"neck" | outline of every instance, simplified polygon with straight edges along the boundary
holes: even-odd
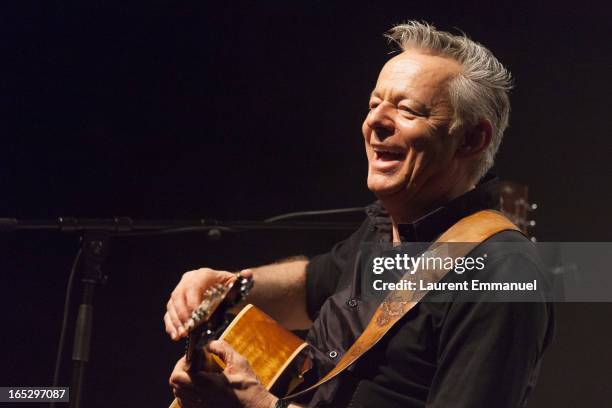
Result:
[[[459,186],[442,194],[436,195],[435,198],[421,199],[417,196],[423,197],[427,196],[422,192],[412,197],[400,197],[397,195],[386,197],[380,197],[380,200],[389,214],[392,224],[392,234],[393,242],[397,243],[401,241],[398,228],[398,224],[411,223],[415,221],[443,205],[475,188],[474,184],[467,184],[469,185]]]

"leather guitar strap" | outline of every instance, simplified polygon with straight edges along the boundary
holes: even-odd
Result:
[[[363,332],[337,363],[335,367],[315,384],[299,392],[287,396],[283,399],[292,399],[313,390],[337,376],[354,363],[366,352],[370,349],[405,315],[429,292],[425,290],[397,290],[388,294],[384,301],[379,306]],[[468,216],[460,220],[440,236],[428,249],[425,254],[425,258],[432,257],[450,257],[454,259],[468,255],[475,247],[490,237],[502,231],[511,230],[521,230],[499,212],[492,210],[484,210]],[[427,272],[423,272],[423,268],[418,268],[411,275],[433,283],[439,282],[451,269],[427,269]],[[458,243],[453,245],[442,245],[447,243]]]

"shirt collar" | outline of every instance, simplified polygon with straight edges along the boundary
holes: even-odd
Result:
[[[441,234],[462,218],[480,210],[499,207],[499,178],[491,174],[487,174],[475,188],[443,205],[411,223],[398,224],[398,230],[402,242],[430,242],[434,240]],[[379,200],[366,208],[366,213],[372,222],[373,228],[379,237],[379,241],[387,242],[391,240],[391,221],[388,213]]]

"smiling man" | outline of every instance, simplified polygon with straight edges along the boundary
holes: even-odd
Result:
[[[362,127],[369,164],[368,186],[384,204],[394,224],[413,221],[439,205],[447,202],[473,188],[477,177],[471,162],[487,148],[491,139],[491,125],[484,121],[470,129],[471,134],[459,135],[458,129],[453,127],[455,111],[450,100],[449,85],[461,72],[461,65],[450,58],[425,52],[420,49],[409,48],[393,58],[383,67],[369,102],[370,111]],[[393,230],[395,242],[399,240],[397,225]]]
[[[368,164],[367,186],[379,200],[367,208],[367,218],[356,232],[325,254],[309,259],[299,257],[242,272],[254,278],[254,289],[248,299],[290,329],[308,329],[308,341],[314,365],[311,375],[319,379],[331,370],[361,334],[381,302],[378,298],[365,296],[361,282],[368,272],[358,261],[360,249],[366,243],[432,242],[459,221],[474,213],[497,206],[495,177],[487,175],[509,119],[510,74],[488,49],[464,36],[439,31],[427,24],[411,22],[394,27],[386,36],[401,49],[382,69],[369,101],[369,111],[362,127]],[[288,406],[378,407],[523,407],[536,379],[543,352],[552,332],[552,308],[543,298],[524,303],[454,302],[421,302],[414,307],[370,350],[340,376],[319,387],[296,402],[280,399],[265,390],[246,361],[224,342],[211,342],[210,349],[228,363],[222,374],[186,373],[184,359],[178,362],[169,381],[184,407],[235,406],[265,408]],[[164,319],[168,334],[176,341],[186,335],[185,325],[207,286],[233,278],[231,273],[204,268],[184,274],[168,302]],[[470,255],[488,254],[487,277],[542,276],[535,252],[516,253],[494,244],[527,242],[526,236],[508,229],[487,238]]]

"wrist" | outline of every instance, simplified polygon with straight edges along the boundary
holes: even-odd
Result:
[[[270,405],[270,408],[288,408],[289,406],[289,402],[285,400],[275,397],[274,398],[272,402],[272,405]]]
[[[278,398],[262,387],[262,392],[258,393],[255,397],[251,399],[254,405],[247,405],[255,408],[274,408],[276,403],[279,398]]]

